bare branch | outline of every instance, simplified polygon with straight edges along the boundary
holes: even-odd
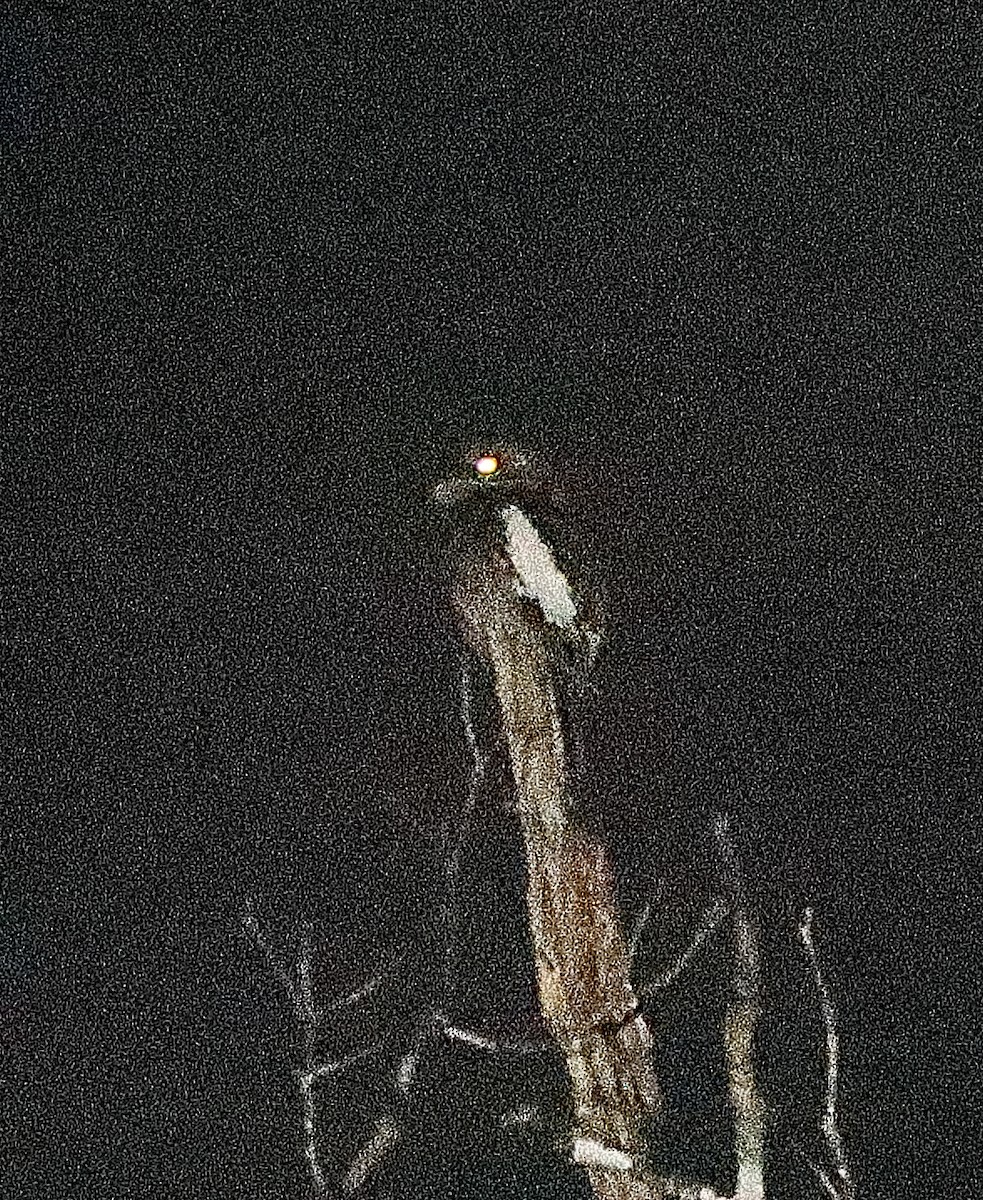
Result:
[[[397,973],[405,964],[407,955],[404,953],[388,968],[347,995],[326,1005],[321,1011],[324,1014],[355,1006],[370,996]]]
[[[749,912],[745,887],[738,857],[731,843],[727,817],[718,813],[714,820],[714,830],[723,862],[724,884],[730,896],[733,928],[734,976],[733,997],[725,1014],[724,1037],[731,1102],[734,1112],[737,1165],[737,1181],[734,1200],[764,1200],[764,1141],[765,1107],[758,1090],[754,1067],[754,1041],[760,1009],[759,990],[759,959],[757,927]]]
[[[853,1200],[855,1189],[847,1161],[844,1143],[838,1127],[837,1112],[839,1060],[839,1043],[836,1027],[836,1015],[832,992],[823,975],[812,933],[814,910],[807,906],[799,922],[798,932],[816,988],[825,1037],[824,1043],[826,1074],[823,1105],[820,1117],[820,1130],[826,1145],[837,1182],[835,1186],[830,1182],[827,1186],[838,1200]]]
[[[298,1077],[302,1082],[320,1078],[325,1078],[342,1073],[356,1063],[380,1050],[383,1045],[383,1041],[377,1041],[341,1059],[324,1062],[301,1069],[297,1073]]]
[[[794,1139],[789,1138],[793,1153],[805,1164],[815,1177],[827,1196],[832,1200],[843,1200],[840,1189],[829,1171],[814,1161],[810,1156]]]
[[[415,1081],[417,1069],[424,1049],[432,1039],[439,1023],[438,1015],[432,1012],[426,1014],[417,1024],[413,1041],[410,1048],[400,1059],[397,1065],[395,1079],[397,1090],[404,1095],[408,1094]]]
[[[728,905],[723,899],[717,898],[701,915],[697,928],[689,945],[677,958],[675,962],[640,987],[638,993],[641,998],[647,997],[673,984],[686,969],[710,938],[721,925],[729,910]]]
[[[311,926],[306,922],[302,925],[294,980],[281,957],[275,952],[259,926],[250,900],[242,921],[244,929],[261,951],[292,1002],[297,1022],[301,1045],[300,1051],[301,1065],[295,1072],[300,1097],[304,1157],[307,1162],[315,1195],[325,1196],[327,1185],[318,1149],[318,1123],[315,1085],[317,1081],[336,1076],[379,1049],[382,1043],[376,1042],[339,1060],[315,1062],[315,1051],[320,1014],[315,1001],[313,970],[313,938]],[[377,1138],[365,1148],[348,1173],[350,1178],[363,1179],[382,1152]],[[351,1006],[373,992],[395,967],[330,1006],[330,1012]]]
[[[648,924],[654,904],[648,900],[643,906],[636,920],[628,941],[629,960],[633,963],[637,953],[642,936]]]
[[[471,1029],[453,1025],[448,1020],[444,1014],[438,1012],[435,1017],[443,1035],[452,1041],[457,1041],[488,1052],[518,1055],[540,1054],[544,1053],[559,1054],[557,1046],[552,1040],[511,1040],[495,1039]]]
[[[262,953],[279,981],[296,1007],[298,1003],[298,990],[287,969],[282,959],[275,953],[262,932],[254,912],[252,900],[248,899],[246,903],[246,911],[242,919],[242,924],[247,934]]]
[[[318,1153],[317,1140],[316,1104],[313,1083],[313,1074],[310,1070],[298,1072],[302,1112],[302,1122],[304,1134],[304,1155],[308,1165],[316,1194],[321,1196],[325,1187],[325,1180]]]
[[[455,922],[459,905],[458,886],[463,848],[487,766],[486,760],[478,741],[472,717],[471,676],[467,662],[462,661],[460,678],[460,710],[462,723],[472,758],[472,771],[463,810],[454,822],[448,821],[444,837],[444,857],[446,888],[442,912],[444,928],[444,981],[446,989],[450,987],[455,945]]]
[[[628,946],[630,957],[634,959],[653,912],[658,904],[665,898],[668,890],[665,880],[657,880],[652,886],[648,898],[637,915],[633,924],[632,930],[628,938]]]
[[[351,1195],[360,1189],[400,1142],[400,1131],[394,1119],[387,1114],[377,1119],[373,1135],[351,1163],[342,1182],[342,1191],[347,1195]]]
[[[300,1019],[312,1032],[318,1016],[314,1001],[312,977],[312,934],[310,924],[305,921],[302,926],[300,951],[298,956],[297,973],[298,982],[296,994],[296,1002]]]

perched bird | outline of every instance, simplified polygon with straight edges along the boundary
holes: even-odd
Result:
[[[470,784],[462,806],[449,816],[445,831],[446,900],[440,910],[445,942],[445,1003],[464,1020],[509,1036],[541,1027],[542,1018],[528,923],[526,850],[518,816],[519,796],[503,710],[502,686],[488,639],[491,628],[521,656],[523,647],[537,646],[536,660],[546,673],[537,680],[549,695],[542,716],[557,715],[560,735],[553,747],[562,758],[559,820],[579,822],[587,813],[583,783],[582,720],[591,692],[593,663],[602,639],[600,608],[562,550],[574,543],[576,530],[564,527],[563,498],[558,483],[533,455],[509,444],[489,443],[468,448],[452,472],[433,489],[430,497],[448,519],[443,544],[450,557],[450,597],[465,639],[461,675],[461,717],[473,760]],[[525,707],[531,719],[543,697],[528,696]],[[486,995],[480,980],[495,981]],[[510,996],[507,1012],[502,1008],[502,995]]]
[[[456,471],[434,489],[433,500],[451,511],[456,559],[453,598],[457,611],[473,615],[465,624],[465,635],[480,657],[484,657],[480,637],[481,619],[488,601],[491,574],[504,572],[520,602],[521,617],[537,630],[546,649],[554,688],[563,718],[567,781],[575,799],[583,769],[581,713],[589,695],[594,663],[604,635],[599,604],[575,573],[551,529],[562,527],[560,489],[531,453],[510,445],[488,444],[469,448]],[[487,695],[478,703],[472,678],[471,708],[489,716]]]

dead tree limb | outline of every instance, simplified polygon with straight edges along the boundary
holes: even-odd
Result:
[[[755,1072],[755,1036],[760,1015],[759,954],[757,923],[751,912],[739,859],[731,843],[727,818],[718,813],[713,824],[722,860],[724,884],[729,898],[733,936],[733,991],[725,1013],[723,1033],[731,1103],[734,1113],[737,1174],[735,1200],[764,1200],[765,1106],[758,1087]]]
[[[798,927],[798,935],[815,985],[824,1036],[825,1086],[819,1121],[820,1131],[830,1163],[828,1170],[817,1164],[810,1164],[828,1195],[834,1200],[853,1200],[856,1194],[837,1117],[839,1061],[839,1041],[836,1026],[836,1015],[832,992],[823,974],[812,931],[814,913],[812,907],[807,907],[802,914]]]
[[[605,846],[582,826],[571,806],[563,732],[556,682],[542,631],[533,623],[504,562],[494,557],[470,564],[467,586],[458,590],[459,607],[470,642],[491,666],[511,763],[527,863],[527,901],[541,1008],[548,1028],[567,1061],[575,1112],[573,1158],[585,1167],[597,1200],[664,1200],[664,1184],[647,1169],[643,1130],[646,1121],[661,1114],[662,1102],[651,1059],[651,1036],[631,984],[630,957],[616,905],[613,872]]]

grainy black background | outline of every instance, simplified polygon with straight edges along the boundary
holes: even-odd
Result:
[[[926,1109],[915,1106],[914,1009],[939,1009],[946,952],[934,889],[979,853],[978,818],[978,734],[969,717],[979,648],[979,506],[954,490],[979,472],[967,407],[976,267],[970,66],[980,23],[944,5],[910,23],[894,5],[817,6],[808,18],[732,5],[490,5],[394,15],[393,6],[167,5],[139,14],[69,2],[18,6],[2,22],[7,332],[2,426],[4,781],[10,807],[4,911],[4,1100],[12,1197],[299,1196],[287,1010],[235,927],[247,895],[285,940],[302,913],[317,921],[332,984],[349,985],[411,941],[437,895],[436,830],[459,800],[468,765],[457,711],[455,639],[444,609],[442,531],[424,497],[463,442],[484,428],[518,437],[556,462],[577,502],[565,516],[604,587],[612,627],[592,733],[598,792],[627,897],[637,902],[647,873],[699,879],[707,857],[699,832],[711,806],[731,810],[773,927],[796,897],[810,896],[842,1013],[844,1120],[866,1196],[918,1195],[904,1141],[948,1169],[953,1147],[928,1139]],[[392,1194],[556,1195],[479,1170],[449,1183],[440,1139]]]

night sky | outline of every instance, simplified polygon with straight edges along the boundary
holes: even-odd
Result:
[[[459,646],[447,603],[448,529],[426,496],[475,436],[511,437],[551,462],[569,497],[557,523],[602,594],[610,626],[589,733],[598,818],[609,835],[628,908],[660,877],[682,898],[708,885],[708,813],[731,812],[764,919],[776,1029],[809,1029],[808,988],[789,936],[794,908],[808,900],[842,1013],[843,1125],[866,1196],[908,1195],[897,1127],[916,1121],[913,1008],[945,1012],[939,885],[979,861],[979,731],[970,716],[978,685],[980,542],[978,441],[967,417],[979,262],[966,77],[980,25],[941,7],[910,26],[894,5],[821,6],[806,20],[724,4],[461,6],[393,17],[393,6],[232,3],[121,15],[113,4],[24,4],[0,26],[6,317],[0,458],[4,832],[2,1093],[12,1197],[303,1196],[287,1003],[237,925],[247,897],[285,947],[304,918],[316,924],[324,987],[349,988],[408,947],[417,987],[441,878],[439,831],[461,803],[469,766],[458,706]],[[577,1196],[575,1183],[511,1182],[468,1134],[468,1175],[449,1181],[424,1151],[376,1195]],[[446,1058],[433,1063],[419,1121],[423,1146],[448,1138],[447,1096],[466,1094],[479,1073]],[[406,999],[366,1023],[405,1020]],[[954,1148],[927,1145],[944,1171]]]

